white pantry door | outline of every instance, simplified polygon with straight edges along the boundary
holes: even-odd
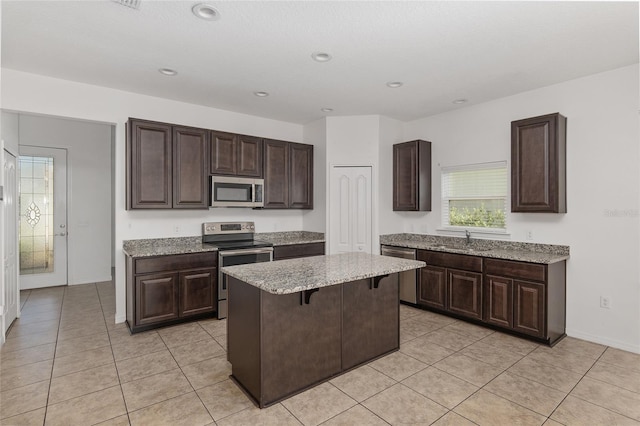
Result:
[[[20,249],[20,290],[63,285],[67,283],[67,149],[20,146],[19,168],[20,174],[20,202],[19,206],[20,235],[19,239]]]
[[[329,224],[330,242],[330,254],[349,252],[359,252],[372,253],[372,168],[368,166],[335,166],[331,168],[330,185],[330,220]]]
[[[16,201],[17,195],[17,169],[15,156],[4,150],[3,185],[3,198],[2,205],[4,221],[3,226],[3,237],[4,293],[2,319],[2,332],[4,336],[11,323],[17,318],[19,299],[17,265],[18,261],[17,250],[17,205]]]

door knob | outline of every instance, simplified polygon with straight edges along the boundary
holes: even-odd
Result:
[[[61,228],[65,228],[66,225],[65,224],[61,224],[60,227]]]
[[[54,236],[64,236],[67,234],[64,232],[62,232],[58,234],[54,234]]]

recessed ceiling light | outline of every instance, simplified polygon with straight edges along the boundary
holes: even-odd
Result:
[[[467,102],[469,100],[462,98],[454,100],[453,99],[452,103],[457,104],[463,104]]]
[[[258,97],[265,97],[269,96],[269,93],[264,91],[258,91],[254,92],[254,95]]]
[[[333,109],[331,108],[321,108],[321,111],[324,112],[333,112]]]
[[[331,54],[324,52],[313,52],[311,56],[313,60],[317,61],[318,62],[327,62],[331,60],[332,58]]]
[[[199,18],[212,21],[220,19],[220,13],[212,6],[208,4],[204,3],[200,3],[192,6],[192,13]]]
[[[167,68],[162,68],[158,71],[162,74],[168,76],[173,76],[177,75],[177,71]]]
[[[397,81],[389,81],[391,82],[387,82],[386,85],[391,88],[398,88],[402,86],[403,84],[403,82]]]

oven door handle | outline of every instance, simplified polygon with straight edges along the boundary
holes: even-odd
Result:
[[[273,254],[273,247],[268,247],[266,248],[248,249],[230,250],[220,251],[219,254],[220,257],[224,257],[236,255],[240,255],[261,254],[268,253]]]

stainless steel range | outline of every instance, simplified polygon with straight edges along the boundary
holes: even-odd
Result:
[[[202,242],[216,246],[218,250],[218,305],[217,312],[219,320],[227,317],[227,301],[228,291],[226,277],[221,271],[221,267],[244,264],[273,261],[273,243],[254,240],[255,227],[254,222],[208,222],[202,224]]]

